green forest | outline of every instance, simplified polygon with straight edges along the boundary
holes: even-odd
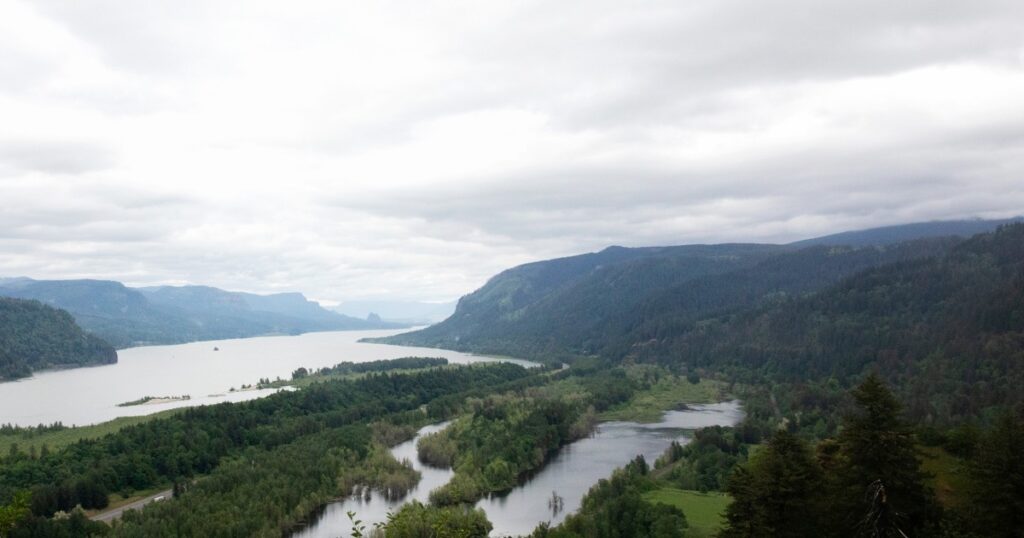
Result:
[[[0,381],[29,376],[33,370],[52,368],[114,363],[117,359],[116,351],[107,343],[81,329],[67,312],[44,305],[36,301],[0,297]]]

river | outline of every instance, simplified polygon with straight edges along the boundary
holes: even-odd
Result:
[[[483,509],[494,526],[491,537],[527,535],[541,522],[560,523],[566,516],[579,508],[583,496],[599,479],[609,477],[613,470],[626,464],[637,455],[643,455],[650,464],[667,449],[672,441],[688,442],[693,429],[716,425],[734,425],[742,419],[742,411],[737,401],[698,405],[687,410],[666,412],[661,422],[649,424],[630,422],[608,422],[600,424],[593,435],[565,446],[538,472],[506,494],[479,501],[476,506]],[[387,513],[414,499],[425,502],[430,491],[446,483],[451,477],[452,471],[431,468],[419,462],[416,457],[415,444],[420,436],[443,429],[443,424],[424,427],[415,439],[393,447],[393,454],[400,460],[407,458],[422,474],[421,483],[404,498],[396,501],[388,501],[378,494],[373,494],[370,499],[352,498],[329,504],[310,526],[294,534],[292,538],[332,538],[350,535],[351,524],[346,512],[353,510],[368,529],[385,518]],[[564,499],[563,509],[555,514],[549,507],[548,502],[554,491]]]
[[[35,373],[32,377],[16,381],[0,383],[0,424],[10,423],[23,426],[61,422],[67,425],[83,425],[107,421],[120,416],[142,415],[177,407],[252,399],[273,393],[274,389],[229,392],[243,384],[255,385],[260,378],[289,378],[298,367],[315,368],[330,366],[344,361],[359,362],[413,356],[443,357],[454,363],[508,360],[525,365],[533,363],[511,359],[495,359],[447,350],[395,346],[357,342],[360,338],[392,335],[402,330],[309,333],[295,336],[274,336],[199,342],[176,345],[147,346],[119,350],[117,364]],[[157,397],[189,395],[191,400],[118,408],[117,404],[151,396]]]

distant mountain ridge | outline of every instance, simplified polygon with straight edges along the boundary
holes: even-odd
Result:
[[[37,301],[0,297],[0,381],[29,376],[32,371],[45,368],[79,366],[114,363],[118,358],[113,347],[99,338],[82,330],[67,312],[44,305]]]
[[[345,315],[360,318],[365,318],[372,314],[376,314],[384,320],[422,325],[427,325],[441,321],[449,317],[455,310],[456,302],[432,302],[389,300],[360,300],[356,301],[345,301],[331,309]]]
[[[508,354],[538,359],[598,354],[624,355],[637,338],[671,333],[704,317],[790,295],[814,292],[862,270],[890,263],[940,255],[979,230],[990,231],[1013,219],[994,221],[956,221],[920,223],[833,235],[784,245],[736,244],[633,248],[611,247],[599,252],[526,264],[501,272],[476,291],[461,298],[452,317],[425,329],[376,340],[394,344],[440,347],[476,352]]]
[[[34,280],[26,278],[0,280],[0,296],[31,299],[68,311],[81,327],[119,348],[148,344],[169,344],[203,340],[246,337],[270,334],[296,334],[313,331],[400,328],[404,325],[356,319],[326,310],[298,293],[263,295],[227,291],[205,286],[155,287],[134,289],[115,281],[93,280]]]

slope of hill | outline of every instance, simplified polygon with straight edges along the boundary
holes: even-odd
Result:
[[[722,312],[748,307],[784,296],[815,291],[863,269],[897,261],[942,254],[958,241],[954,238],[915,241],[887,247],[813,247],[802,249],[765,245],[731,245],[680,247],[656,250],[611,263],[597,264],[568,278],[538,284],[536,275],[554,271],[546,264],[562,265],[563,259],[527,265],[501,273],[477,291],[461,300],[453,317],[423,330],[382,339],[389,343],[442,347],[488,353],[509,354],[537,359],[558,360],[580,355],[625,356],[634,343],[682,330],[699,319]]]
[[[791,382],[832,378],[844,384],[872,369],[881,372],[898,390],[912,417],[925,423],[943,422],[982,415],[995,408],[1007,409],[1024,403],[1024,224],[1013,224],[975,237],[953,248],[947,255],[889,264],[862,272],[810,296],[785,299],[774,304],[728,316],[709,319],[647,341],[631,350],[633,360],[654,361],[730,372],[737,378]]]
[[[240,337],[276,333],[293,334],[312,331],[399,328],[404,325],[370,321],[342,315],[322,308],[318,303],[307,300],[301,293],[285,293],[269,295],[261,295],[239,292],[230,292],[206,286],[165,286],[139,289],[153,304],[182,313],[188,317],[204,324],[207,332]]]
[[[82,328],[98,336],[119,349],[140,343],[178,343],[201,339],[201,332],[183,316],[155,307],[139,292],[126,287],[119,282],[96,280],[39,281],[26,279],[15,285],[0,288],[0,295],[19,298],[36,300],[48,305],[68,311]]]
[[[937,237],[949,237],[953,236],[965,238],[981,233],[992,232],[1000,226],[1022,221],[1023,216],[1006,219],[984,220],[980,219],[924,222],[874,228],[870,229],[844,232],[795,242],[790,244],[799,247],[805,247],[817,245],[838,245],[855,246],[886,245],[918,239]]]
[[[983,416],[1024,403],[1024,222],[965,240],[957,238],[922,239],[886,246],[770,249],[768,254],[739,256],[732,267],[683,271],[675,264],[694,264],[692,257],[646,258],[638,257],[600,266],[548,286],[544,294],[530,295],[528,274],[541,272],[546,262],[507,271],[461,301],[453,318],[424,330],[384,339],[389,342],[447,347],[566,361],[581,355],[597,355],[613,362],[658,362],[682,371],[707,370],[761,385],[767,380],[790,385],[829,379],[844,387],[874,369],[896,386],[912,417],[926,425]],[[813,390],[798,407],[816,406]]]
[[[6,284],[0,284],[0,296],[32,299],[69,311],[81,327],[119,348],[145,344],[168,344],[203,340],[254,336],[268,334],[295,334],[312,331],[387,328],[396,328],[400,325],[373,322],[346,317],[323,309],[298,294],[284,294],[268,296],[229,292],[213,288],[197,286],[138,289],[129,288],[118,282],[94,280],[39,281],[21,278],[8,280]]]
[[[536,358],[563,353],[575,353],[601,331],[606,316],[639,303],[651,292],[704,276],[724,273],[753,265],[783,250],[775,245],[726,244],[632,249],[613,246],[600,252],[522,265],[499,273],[478,290],[460,299],[454,314],[445,321],[422,330],[380,340],[388,343],[442,347],[488,353],[505,353]]]
[[[601,252],[527,264],[499,273],[478,290],[460,299],[454,314],[442,322],[422,330],[377,340],[395,344],[427,346],[555,360],[581,355],[625,356],[634,344],[681,331],[699,319],[785,297],[817,291],[859,271],[894,262],[942,255],[964,237],[979,231],[990,231],[1014,219],[918,223],[845,233],[783,245],[701,245],[643,248],[611,247]]]
[[[28,376],[34,370],[46,368],[115,363],[118,359],[115,350],[107,343],[81,330],[67,312],[46,306],[36,301],[24,300],[0,297],[0,381]]]

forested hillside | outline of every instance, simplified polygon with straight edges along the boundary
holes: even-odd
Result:
[[[1024,402],[1024,358],[1024,224],[1017,223],[965,240],[953,237],[922,239],[885,246],[852,247],[816,246],[802,248],[732,246],[667,249],[663,253],[583,265],[584,256],[573,259],[576,269],[569,278],[538,278],[546,272],[560,275],[568,260],[556,260],[512,269],[493,278],[484,288],[464,298],[453,318],[425,330],[385,339],[393,343],[431,345],[552,360],[596,355],[612,362],[655,362],[682,370],[705,370],[736,380],[785,383],[835,379],[844,387],[875,368],[895,387],[914,420],[947,423]]]
[[[602,315],[635,303],[649,291],[710,274],[718,274],[755,264],[782,248],[771,245],[693,245],[680,247],[630,249],[621,247],[611,247],[601,252],[528,264],[507,270],[492,278],[484,287],[460,299],[454,314],[445,321],[422,330],[382,340],[389,343],[441,347],[482,352],[501,352],[521,356],[535,357],[568,352],[571,346],[564,338],[587,338],[601,329]]]
[[[632,355],[636,360],[679,364],[726,373],[748,380],[802,381],[832,377],[844,382],[876,369],[896,387],[911,416],[917,420],[947,422],[978,415],[993,407],[1010,407],[1024,400],[1024,224],[1013,224],[992,233],[979,235],[953,248],[948,255],[901,262],[868,270],[810,296],[784,299],[766,307],[691,324],[690,329],[640,333],[644,345],[633,348]]]
[[[792,295],[816,291],[858,271],[888,263],[938,255],[945,252],[960,240],[953,237],[912,241],[890,246],[848,247],[817,246],[798,249],[768,245],[729,245],[678,247],[649,251],[642,257],[591,265],[571,278],[541,279],[540,274],[557,271],[563,260],[526,265],[501,273],[479,290],[461,299],[455,314],[448,320],[420,331],[383,339],[387,343],[434,346],[479,352],[508,354],[543,360],[562,360],[596,354],[618,359],[628,354],[634,344],[649,339],[648,334],[673,333],[700,319]]]
[[[36,301],[23,300],[0,297],[0,381],[27,376],[34,370],[55,367],[78,366],[113,363],[117,361],[117,354],[110,345],[96,337],[84,332],[67,312],[46,306]]]
[[[226,291],[202,286],[170,287],[134,289],[115,281],[87,280],[40,281],[29,279],[12,279],[0,283],[0,296],[33,299],[70,312],[81,327],[119,348],[145,344],[166,344],[215,339],[247,337],[268,334],[295,334],[312,331],[387,328],[395,328],[399,325],[356,319],[328,311],[299,294],[283,294],[264,296]]]

